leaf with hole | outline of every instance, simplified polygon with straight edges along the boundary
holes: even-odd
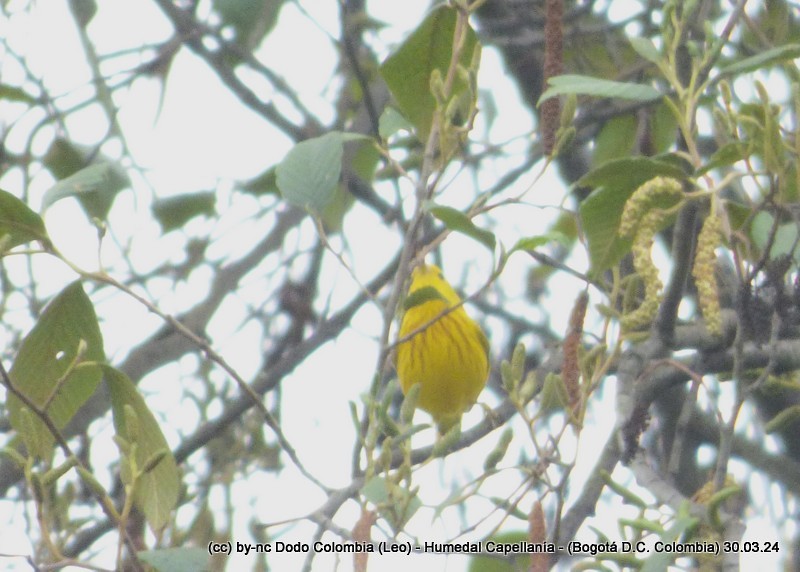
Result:
[[[100,365],[105,359],[103,342],[93,305],[78,281],[69,285],[48,304],[33,328],[24,338],[9,373],[10,380],[17,389],[38,408],[42,409],[56,428],[61,429],[73,418],[79,409],[94,392],[101,379]],[[55,439],[43,421],[37,416],[16,396],[11,394],[8,401],[10,423],[20,434],[31,452],[41,458],[49,458]],[[32,423],[25,421],[23,417],[32,418]],[[29,414],[20,413],[24,408]]]

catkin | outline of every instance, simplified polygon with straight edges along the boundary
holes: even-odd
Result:
[[[624,207],[619,228],[619,234],[623,237],[629,237],[633,235],[638,235],[637,229],[644,223],[644,215],[657,207],[659,201],[673,197],[678,198],[682,196],[682,188],[680,182],[673,178],[659,176],[649,180],[639,186],[629,198]]]
[[[715,251],[721,240],[720,218],[712,212],[705,220],[698,237],[696,253],[692,273],[698,290],[698,304],[709,332],[713,335],[718,336],[722,335],[722,323],[719,297],[715,275],[716,256]]]
[[[666,214],[662,209],[653,209],[648,212],[638,226],[632,249],[634,268],[644,283],[645,289],[644,299],[638,308],[622,317],[622,326],[627,330],[636,330],[648,325],[655,318],[660,301],[661,290],[663,286],[659,276],[658,269],[652,260],[651,253],[655,235]]]
[[[640,185],[628,199],[624,207],[619,226],[619,235],[625,238],[633,236],[632,252],[634,267],[645,286],[645,296],[639,307],[623,316],[621,323],[624,329],[635,330],[647,326],[655,317],[658,310],[663,285],[659,277],[658,270],[650,257],[655,235],[669,214],[664,208],[670,200],[677,202],[684,196],[681,182],[674,178],[657,176]]]

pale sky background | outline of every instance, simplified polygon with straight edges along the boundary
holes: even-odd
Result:
[[[134,175],[134,189],[118,195],[109,225],[114,236],[137,236],[130,260],[139,271],[159,264],[152,252],[173,252],[180,261],[183,239],[177,232],[162,236],[147,207],[154,192],[160,197],[200,190],[218,189],[219,220],[194,220],[186,229],[187,235],[210,233],[216,239],[207,256],[218,259],[244,252],[265,234],[270,217],[252,217],[267,201],[231,192],[232,181],[253,177],[285,156],[291,143],[232,96],[199,59],[184,48],[172,66],[160,117],[158,107],[161,86],[154,79],[141,79],[118,93],[119,119],[138,164],[146,169],[146,179]],[[319,350],[282,382],[283,426],[306,468],[332,488],[348,485],[354,432],[348,406],[367,389],[376,366],[380,316],[376,306],[359,311],[348,331]],[[336,55],[326,34],[338,37],[338,10],[335,2],[300,1],[314,22],[290,3],[283,8],[280,21],[258,53],[265,63],[301,94],[305,104],[327,122],[332,116]],[[61,106],[87,96],[89,71],[74,66],[84,58],[64,2],[36,2],[27,26],[13,28],[0,16],[0,34],[19,52],[25,53],[36,75],[45,78],[50,91],[65,94]],[[232,490],[238,511],[233,539],[251,543],[250,521],[273,522],[300,518],[324,504],[324,493],[305,480],[285,456],[285,469],[276,474],[255,470],[238,476]],[[451,488],[480,474],[484,456],[493,449],[501,432],[497,431],[465,451],[414,472],[424,506],[408,524],[407,531],[423,540],[444,541],[462,528],[459,514],[450,508],[442,518],[434,518],[434,506],[446,498]],[[508,156],[480,174],[481,187],[524,159],[533,125],[493,49],[485,49],[480,71],[479,86],[491,90],[499,113],[490,133],[491,142],[507,144]],[[172,27],[151,2],[115,2],[113,10],[102,5],[89,30],[100,54],[167,39]],[[211,328],[214,348],[247,380],[261,363],[256,332],[237,329],[250,304],[257,304],[264,286],[255,275],[242,282],[242,296],[228,301]],[[126,351],[161,325],[160,320],[123,295],[103,291],[95,297],[109,360],[118,362]],[[354,209],[346,220],[347,244],[335,238],[332,245],[344,254],[362,280],[367,281],[385,262],[385,253],[397,240],[397,233],[364,209]],[[498,238],[509,248],[521,236],[538,234],[555,215],[560,200],[564,190],[553,173],[546,174],[529,192],[530,207],[500,210],[492,216]],[[97,234],[71,199],[55,204],[46,215],[47,228],[59,248],[73,261],[88,270],[96,267]],[[198,357],[189,356],[148,376],[139,386],[145,396],[157,389],[160,397],[152,406],[171,445],[177,444],[177,430],[197,423],[188,407],[185,419],[175,413],[180,393],[176,381],[195,370]],[[614,422],[614,384],[611,378],[585,421],[593,429],[582,434],[577,451],[569,451],[570,436],[561,441],[564,453],[578,457],[570,488],[570,498],[578,492]],[[490,253],[468,238],[451,234],[445,245],[445,270],[454,283],[466,268],[468,293],[481,286],[491,261]],[[426,0],[388,1],[370,1],[369,14],[392,25],[380,34],[380,43],[389,50],[420,22],[430,3]],[[520,483],[517,470],[489,478],[467,512],[466,523],[490,515],[478,528],[455,540],[479,541],[498,523],[503,511],[491,512],[490,496],[504,497]],[[464,557],[410,556],[372,556],[371,570],[404,571],[415,565],[451,571],[465,570]],[[162,310],[177,315],[203,294],[194,290],[205,278],[199,274],[175,290],[166,282],[147,291]],[[532,262],[522,254],[513,258],[501,280],[511,309],[525,309],[523,276]],[[74,116],[67,126],[71,140],[91,144],[103,133],[105,122],[99,110],[90,108]],[[563,279],[548,305],[556,331],[563,331],[570,305],[582,287],[575,280]],[[334,308],[353,296],[358,287],[341,267],[327,263],[322,284],[333,284],[328,301]],[[76,276],[59,262],[36,260],[49,276],[42,290],[56,292]],[[309,542],[316,527],[304,522],[270,529],[275,540]],[[473,182],[462,176],[439,198],[442,203],[460,207]],[[0,553],[30,553],[29,542],[9,531],[0,535]],[[314,570],[351,570],[352,558],[318,555]],[[46,170],[32,184],[31,205],[34,209],[52,181]],[[350,529],[359,516],[357,504],[349,502],[334,521]],[[273,570],[297,569],[298,556],[271,556],[268,561]],[[13,63],[3,62],[3,82],[17,84],[19,69]],[[254,558],[241,556],[230,559],[229,570],[251,569]],[[746,540],[767,538],[749,514]],[[614,521],[604,523],[602,517],[592,523],[612,538],[619,538]],[[522,454],[531,459],[533,451],[519,449],[517,440],[506,458],[512,465]],[[2,188],[18,194],[20,181],[11,176],[0,178]],[[11,504],[0,501],[0,524],[14,519]],[[518,193],[535,182],[536,168],[513,188]],[[480,406],[464,417],[465,428],[482,418]],[[107,543],[109,553],[92,560],[99,565],[113,564],[112,544]],[[415,445],[429,443],[434,433],[431,429],[416,436]],[[18,114],[6,103],[0,104],[0,119]],[[503,332],[494,332],[495,362],[508,356],[497,356]],[[636,516],[629,508],[615,506],[602,511],[617,518],[618,510]],[[314,229],[309,221],[300,242],[311,243]],[[43,135],[32,150],[42,154],[50,140]],[[496,406],[496,397],[484,391],[479,401]],[[630,486],[631,476],[620,470],[614,474]],[[585,270],[586,260],[569,260],[576,269]],[[373,247],[382,240],[390,246],[380,252]],[[516,417],[511,425],[519,432],[525,431]],[[584,524],[582,540],[594,539]],[[773,569],[766,558],[759,558],[758,564]],[[110,439],[110,427],[97,439]],[[523,531],[525,524],[517,521],[512,528]],[[118,155],[112,144],[104,152]],[[481,120],[475,134],[484,135]]]

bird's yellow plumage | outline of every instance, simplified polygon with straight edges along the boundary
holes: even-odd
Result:
[[[467,315],[456,292],[444,278],[441,270],[437,266],[423,264],[413,271],[399,334],[401,341],[397,350],[397,370],[401,387],[405,395],[415,383],[421,385],[417,406],[431,414],[442,434],[460,421],[462,414],[475,403],[487,380],[489,369],[489,343],[479,325]]]

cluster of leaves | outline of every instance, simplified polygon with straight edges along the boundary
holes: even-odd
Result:
[[[154,530],[162,530],[170,520],[178,501],[180,476],[175,460],[156,419],[127,375],[106,363],[103,339],[93,305],[79,280],[68,285],[47,304],[31,330],[21,339],[10,371],[0,366],[0,376],[7,395],[6,408],[10,424],[18,436],[3,450],[22,474],[44,510],[49,510],[56,482],[73,468],[80,480],[112,522],[125,523],[133,510],[138,510]],[[115,430],[114,439],[119,450],[119,478],[124,490],[122,507],[117,507],[110,494],[93,474],[90,466],[76,454],[63,433],[64,429],[103,381],[110,400]],[[0,225],[6,253],[17,246],[36,241],[42,246],[41,252],[58,255],[40,216],[11,194],[0,190]],[[116,189],[105,174],[113,172],[108,165],[86,168],[60,181],[46,195],[46,206],[59,198]],[[61,551],[51,544],[54,558],[63,559]],[[62,459],[56,464],[56,444]],[[105,280],[101,275],[83,279]]]
[[[162,233],[185,232],[185,262],[142,275],[124,264],[88,271],[71,262],[45,228],[43,214],[65,198],[77,198],[106,248],[118,194],[131,187],[130,173],[102,153],[104,142],[116,141],[130,165],[138,164],[119,123],[113,91],[125,88],[100,72],[89,31],[98,7],[75,0],[70,4],[97,90],[89,101],[105,109],[109,135],[90,149],[75,143],[60,129],[41,158],[33,152],[34,128],[21,154],[8,153],[9,164],[26,179],[43,166],[56,182],[42,194],[40,213],[28,207],[32,184],[12,193],[0,190],[0,244],[3,292],[22,291],[35,322],[28,332],[6,323],[8,372],[0,366],[7,434],[0,474],[3,489],[29,490],[37,513],[38,560],[51,563],[86,558],[86,549],[108,530],[118,530],[117,562],[166,570],[200,565],[198,551],[143,551],[145,543],[163,547],[231,540],[232,516],[208,504],[209,491],[256,466],[277,472],[285,458],[329,499],[307,519],[318,531],[349,539],[420,537],[409,524],[424,508],[421,475],[440,459],[459,455],[502,425],[509,423],[489,448],[475,478],[436,506],[434,518],[482,496],[491,494],[489,513],[467,513],[464,535],[479,528],[495,540],[562,544],[579,537],[612,542],[612,534],[586,526],[601,504],[626,506],[618,515],[619,541],[741,540],[741,496],[727,465],[734,455],[797,495],[800,449],[792,438],[799,425],[800,317],[798,230],[800,79],[794,59],[800,57],[797,17],[785,2],[772,2],[750,14],[712,2],[669,2],[644,8],[622,23],[606,21],[588,6],[547,0],[545,18],[561,17],[567,42],[555,41],[552,22],[544,45],[532,31],[542,28],[538,11],[520,12],[520,2],[454,0],[434,8],[380,66],[363,39],[379,35],[362,2],[342,2],[340,115],[328,126],[306,108],[301,97],[265,64],[258,49],[276,27],[284,2],[214,0],[204,15],[167,0],[154,0],[173,26],[173,37],[141,51],[154,58],[129,73],[165,78],[177,52],[191,49],[240,101],[294,141],[283,160],[252,180],[235,184],[234,198],[258,200],[270,233],[242,257],[215,264],[202,256],[213,235],[190,237],[189,224],[201,217],[222,219],[219,189],[163,198],[158,194],[147,204]],[[413,390],[399,407],[391,364],[393,326],[411,262],[429,253],[440,257],[452,232],[480,243],[493,265],[483,286],[467,298],[500,324],[493,352],[501,357],[489,386],[501,404],[473,426],[418,447],[426,426],[415,424]],[[355,432],[351,483],[335,491],[307,469],[283,430],[280,382],[317,349],[346,329],[357,311],[377,299],[382,310],[377,366],[361,403],[350,403]],[[474,140],[480,108],[491,108],[491,86],[479,85],[481,55],[490,43],[501,52],[531,108],[557,97],[562,112],[550,145],[536,139],[522,165],[488,189],[478,189],[465,209],[446,204],[447,179],[480,174],[508,151]],[[400,247],[347,304],[320,310],[319,300],[330,294],[320,272],[329,258],[355,272],[331,236],[352,237],[345,217],[361,210],[376,212],[398,236]],[[212,318],[243,277],[272,266],[266,309],[250,309],[246,322],[263,324],[265,356],[250,381],[228,364],[205,335]],[[153,407],[148,407],[137,385],[149,373],[191,352],[204,356],[186,386],[202,420],[170,451]],[[529,277],[529,307],[545,307],[543,291],[565,278],[590,293],[578,296],[566,329],[510,314],[502,286],[509,260],[527,255],[541,264]],[[97,293],[110,287],[163,319],[163,329],[109,365],[97,314]],[[509,210],[526,208],[538,185],[516,193],[517,178],[557,168],[571,188],[560,217],[543,231],[539,224],[507,246],[491,224]],[[579,461],[577,453],[599,411],[605,381],[613,374],[617,382],[617,422],[579,494],[569,494]],[[207,296],[175,318],[132,285],[185,280],[201,266],[214,276]],[[13,261],[57,258],[78,278],[46,301],[37,297],[38,272],[18,273]],[[49,106],[50,94],[25,86],[0,85],[0,100],[46,111],[44,124],[62,126],[75,110]],[[603,554],[583,556],[584,564],[656,569],[674,563],[674,555]],[[101,470],[89,464],[95,422],[108,412],[113,421],[116,452]],[[780,438],[787,461],[740,436],[741,419]],[[93,507],[95,525],[87,528],[65,500],[76,487],[88,492],[80,503]],[[209,467],[194,468],[183,496],[178,465],[202,450]],[[281,104],[261,99],[246,79],[254,74],[272,86]],[[546,569],[558,557],[506,560],[501,565]],[[530,339],[532,331],[561,348],[549,360]],[[340,521],[353,525],[343,508],[354,499],[362,515],[350,534]],[[698,452],[705,443],[715,448],[714,467],[700,465]],[[654,502],[620,484],[633,473]],[[181,527],[173,517],[178,506],[190,510],[192,525]],[[584,273],[571,267],[575,252],[586,253],[590,265]],[[290,237],[316,230],[308,252]],[[485,495],[511,473],[519,484]],[[494,569],[495,560],[474,558],[472,570]],[[567,73],[543,80],[545,63]],[[731,393],[732,408],[717,395]],[[154,537],[146,542],[143,521]]]

